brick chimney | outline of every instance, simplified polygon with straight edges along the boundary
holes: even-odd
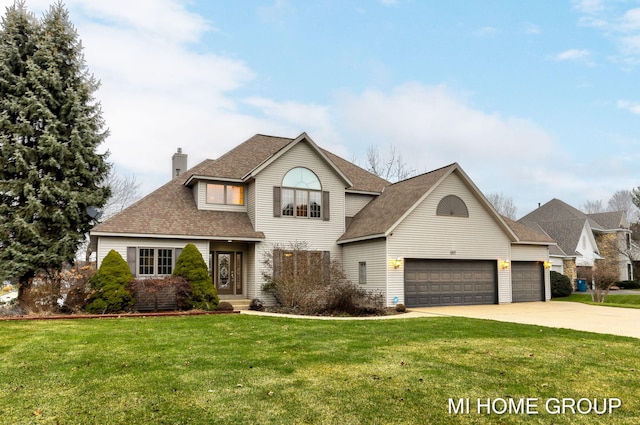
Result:
[[[187,170],[187,154],[182,154],[182,148],[177,148],[177,152],[173,154],[172,159],[172,179],[180,175]]]

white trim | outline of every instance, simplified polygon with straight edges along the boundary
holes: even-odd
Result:
[[[354,238],[336,242],[338,245],[350,243],[363,241],[382,238],[384,239],[388,238],[386,234],[377,234],[373,235],[370,235],[357,238]]]
[[[359,190],[351,189],[346,189],[345,192],[346,193],[354,194],[369,195],[379,196],[382,192],[368,191]]]
[[[143,238],[175,239],[211,240],[227,241],[232,240],[232,241],[255,242],[262,242],[267,238],[236,237],[238,236],[214,236],[192,235],[174,235],[152,234],[121,233],[96,232],[91,232],[91,236],[108,237],[120,237]]]
[[[278,151],[266,159],[242,178],[244,180],[251,178],[253,178],[265,168],[269,166],[275,160],[283,155],[296,145],[304,140],[306,140],[312,148],[333,170],[348,186],[353,186],[353,182],[345,175],[313,141],[304,131],[298,137]]]
[[[193,174],[195,175],[191,175],[183,185],[185,186],[189,186],[199,181],[224,182],[230,182],[242,184],[246,182],[242,179],[217,177],[201,175],[197,175]]]

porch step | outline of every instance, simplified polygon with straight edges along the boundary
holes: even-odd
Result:
[[[237,298],[226,298],[222,296],[220,296],[220,301],[224,301],[228,302],[233,306],[234,310],[249,310],[249,308],[251,301],[250,299],[242,298],[243,299]]]

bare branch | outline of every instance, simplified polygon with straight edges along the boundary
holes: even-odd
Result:
[[[367,150],[367,162],[366,169],[370,172],[379,176],[387,180],[396,182],[416,175],[416,170],[408,166],[406,162],[403,161],[401,154],[397,153],[395,146],[391,145],[389,150],[389,154],[385,157],[381,157],[377,146],[370,146]]]
[[[516,221],[517,209],[514,203],[512,198],[506,196],[502,193],[493,192],[486,195],[486,197],[491,203],[497,211],[498,213],[511,219]]]
[[[604,208],[603,204],[601,200],[598,200],[594,201],[587,201],[583,206],[583,211],[587,214],[592,214],[604,212]]]

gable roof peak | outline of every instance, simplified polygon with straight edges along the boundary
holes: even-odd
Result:
[[[455,169],[460,169],[459,163],[455,162],[450,164],[430,171],[413,176],[407,178],[396,182],[389,185],[389,186],[393,186],[397,185],[402,184],[411,180],[419,179],[425,176],[430,175],[441,172],[447,170],[453,171]]]
[[[553,221],[560,221],[572,219],[578,219],[589,220],[588,216],[583,212],[561,200],[554,198],[521,218],[519,221],[548,222]]]

